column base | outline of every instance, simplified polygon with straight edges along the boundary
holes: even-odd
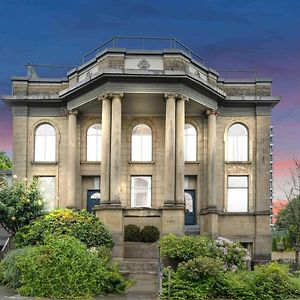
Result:
[[[164,202],[164,207],[172,207],[176,205],[175,201],[173,200],[167,200],[165,201]]]
[[[179,207],[173,204],[173,206],[167,206],[165,205],[162,210],[161,231],[162,236],[172,233],[178,235],[183,235],[184,233],[184,222],[185,218],[184,211],[184,207]]]
[[[201,212],[199,217],[200,223],[201,236],[202,235],[204,235],[209,236],[213,238],[217,238],[219,234],[217,233],[219,232],[218,227],[218,214],[217,210],[210,210],[206,209],[206,210]]]
[[[96,217],[101,219],[101,220],[108,228],[112,235],[113,240],[115,244],[112,250],[112,257],[117,259],[122,260],[124,256],[124,234],[123,207],[120,205],[118,206],[106,204],[107,205],[100,205],[95,207]]]

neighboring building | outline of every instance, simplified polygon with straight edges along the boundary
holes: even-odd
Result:
[[[175,49],[176,40],[171,40],[173,48],[160,50],[138,50],[113,47],[90,52],[91,59],[69,72],[65,78],[39,78],[32,68],[27,77],[12,77],[12,96],[2,96],[3,101],[11,107],[13,115],[13,157],[14,173],[21,177],[38,177],[49,209],[59,206],[92,209],[111,228],[116,244],[113,255],[123,258],[123,232],[125,224],[156,225],[163,235],[169,233],[183,234],[187,228],[196,228],[200,234],[226,237],[240,241],[250,249],[255,259],[269,259],[271,253],[270,212],[270,116],[272,108],[280,99],[271,95],[271,79],[226,80],[221,78],[217,72],[205,66],[199,57],[187,48]]]

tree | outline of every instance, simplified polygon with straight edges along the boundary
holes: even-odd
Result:
[[[12,168],[12,162],[11,160],[4,151],[0,151],[0,170],[11,170]]]
[[[293,170],[291,170],[291,179],[289,183],[289,188],[286,192],[286,195],[289,202],[285,208],[280,211],[277,218],[276,227],[281,230],[286,230],[288,234],[288,240],[290,245],[295,251],[295,256],[296,268],[299,269],[299,263],[300,241],[300,160],[295,160],[294,163],[295,166]]]
[[[12,183],[8,183],[3,177],[0,181],[0,225],[13,236],[19,229],[25,225],[28,225],[31,221],[39,216],[43,214],[43,201],[37,186],[37,181],[33,180],[31,183],[27,183],[26,179],[22,180],[14,179]]]

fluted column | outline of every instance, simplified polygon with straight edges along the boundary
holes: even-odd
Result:
[[[110,164],[111,150],[110,146],[111,142],[111,95],[107,93],[99,97],[102,102],[102,132],[101,155],[101,191],[100,189],[101,195],[101,205],[110,203]]]
[[[175,102],[176,94],[165,94],[166,104],[166,110],[165,133],[165,187],[164,185],[165,191],[165,205],[174,205],[175,203],[175,144]]]
[[[184,205],[184,139],[185,117],[185,104],[186,98],[180,95],[178,95],[176,103],[176,184],[176,192],[175,197],[177,205]]]
[[[77,170],[76,166],[77,160],[77,149],[76,145],[77,137],[77,116],[78,110],[69,110],[68,113],[68,165],[67,188],[67,200],[66,207],[72,208],[76,208],[76,188]]]
[[[208,202],[208,209],[216,210],[217,208],[216,195],[216,121],[217,111],[215,110],[207,110],[206,113],[208,117],[208,171],[208,196],[207,194]]]
[[[111,123],[112,121],[111,130],[111,171],[110,176],[111,174],[110,189],[110,200],[111,204],[117,205],[121,205],[120,196],[121,172],[121,121],[122,117],[121,112],[121,101],[123,97],[123,93],[112,93],[112,102]]]

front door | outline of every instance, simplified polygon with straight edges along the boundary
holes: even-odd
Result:
[[[185,207],[185,225],[193,225],[196,223],[195,212],[195,190],[186,190],[184,191]]]
[[[96,213],[93,211],[93,207],[100,204],[100,190],[93,189],[95,190],[88,190],[87,193],[87,211],[91,213]]]

